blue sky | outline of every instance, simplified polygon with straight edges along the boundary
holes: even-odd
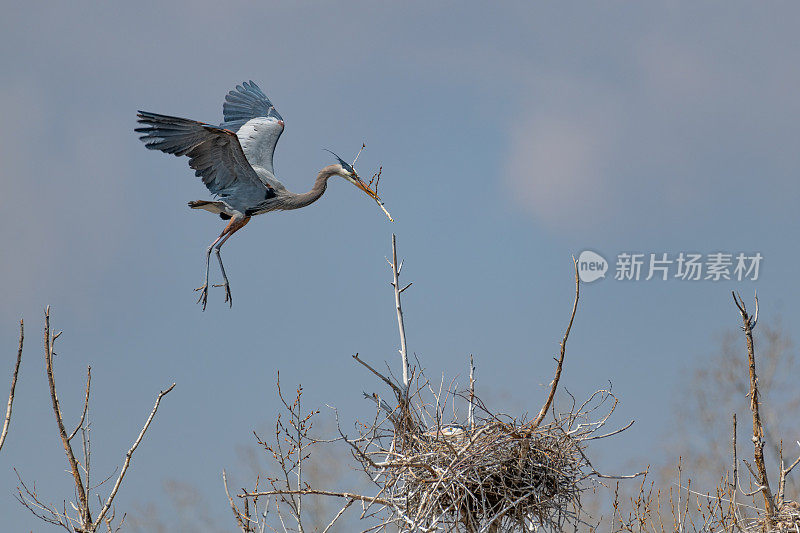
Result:
[[[764,258],[758,282],[602,281],[586,285],[568,351],[564,383],[578,397],[612,382],[622,402],[616,421],[637,420],[633,428],[596,452],[608,470],[658,455],[683,378],[698,360],[716,351],[720,332],[738,324],[729,291],[758,292],[765,317],[780,317],[790,331],[798,321],[797,246],[800,152],[796,4],[674,2],[659,4],[455,4],[296,3],[142,2],[134,4],[35,3],[7,5],[0,26],[0,120],[0,198],[0,280],[0,335],[10,371],[19,317],[26,318],[28,336],[10,436],[0,456],[0,510],[13,530],[41,528],[13,499],[15,467],[54,501],[71,493],[46,389],[40,336],[43,308],[50,303],[55,327],[64,330],[56,365],[65,415],[77,419],[86,363],[93,365],[95,462],[98,474],[116,466],[140,428],[158,391],[175,381],[117,499],[121,510],[157,500],[164,480],[176,479],[201,488],[215,517],[228,514],[218,474],[238,465],[237,450],[278,413],[273,381],[279,368],[285,384],[304,383],[310,405],[332,404],[355,417],[369,407],[359,398],[362,388],[378,387],[349,357],[357,351],[370,361],[394,361],[398,338],[385,260],[396,231],[407,280],[415,282],[404,300],[410,349],[423,360],[431,376],[464,374],[469,353],[476,354],[479,393],[503,411],[538,410],[572,303],[571,256],[589,248],[611,260],[619,252],[760,252]],[[235,304],[228,309],[219,290],[210,292],[208,311],[202,314],[191,289],[201,285],[204,249],[222,228],[218,218],[186,208],[186,201],[209,197],[184,160],[144,150],[133,132],[137,108],[212,122],[220,120],[223,95],[248,78],[260,84],[287,122],[274,159],[277,174],[292,191],[306,190],[333,150],[346,157],[367,143],[358,165],[363,173],[383,165],[382,194],[396,221],[392,225],[369,200],[342,180],[333,181],[321,201],[300,211],[258,217],[223,248]]]

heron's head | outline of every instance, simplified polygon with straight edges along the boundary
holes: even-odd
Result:
[[[380,202],[380,199],[377,195],[358,175],[354,168],[348,163],[342,159],[332,151],[326,150],[337,158],[338,164],[334,165],[336,170],[336,174],[342,177],[361,190],[370,197]]]

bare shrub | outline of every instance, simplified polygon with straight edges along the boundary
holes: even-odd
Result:
[[[104,529],[110,532],[120,530],[125,520],[124,513],[118,524],[114,524],[115,514],[113,503],[131,462],[133,454],[141,442],[156,413],[162,398],[175,387],[174,383],[158,394],[153,408],[138,436],[126,454],[115,481],[107,497],[103,500],[98,493],[99,510],[95,513],[93,509],[91,492],[105,484],[113,478],[113,473],[99,483],[92,485],[91,468],[91,456],[92,452],[90,435],[89,412],[91,385],[91,367],[87,367],[86,393],[80,418],[74,430],[68,433],[62,415],[55,382],[53,360],[55,353],[55,344],[62,332],[52,333],[50,327],[50,310],[48,306],[45,313],[44,341],[45,345],[45,361],[51,401],[58,429],[75,487],[76,501],[69,501],[69,510],[65,498],[61,507],[46,503],[38,492],[35,485],[27,485],[18,474],[17,498],[19,502],[44,522],[78,533],[92,533]],[[73,439],[80,434],[81,460],[75,453]]]
[[[752,422],[752,461],[739,457],[737,441],[737,414],[732,414],[732,430],[730,442],[731,468],[722,473],[714,490],[703,492],[695,490],[690,479],[683,479],[683,465],[679,463],[676,487],[666,491],[655,488],[655,481],[648,484],[643,480],[636,495],[630,499],[629,505],[615,497],[611,530],[632,532],[655,531],[738,531],[747,533],[764,532],[800,532],[800,503],[787,497],[786,486],[788,476],[800,462],[800,455],[791,464],[784,461],[783,441],[778,441],[776,476],[771,479],[764,451],[766,431],[762,408],[754,335],[759,313],[758,300],[756,296],[754,315],[749,314],[742,298],[734,292],[733,298],[741,317],[746,349],[746,365],[739,364],[740,372],[746,376],[747,394]]]

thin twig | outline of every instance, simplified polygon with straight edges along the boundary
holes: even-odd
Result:
[[[348,508],[354,503],[355,499],[349,499],[345,504],[324,529],[321,533],[327,533],[330,529],[339,519]]]
[[[543,420],[553,401],[561,374],[565,355],[566,343],[568,339],[573,323],[577,309],[580,291],[580,283],[577,262],[573,256],[573,261],[575,272],[575,296],[571,316],[560,346],[560,353],[554,378],[551,384],[551,389],[545,402],[536,418],[531,425],[532,429],[537,428]]]
[[[247,533],[249,526],[244,524],[241,513],[236,506],[230,494],[228,487],[227,479],[225,470],[222,471],[222,476],[225,492],[228,498],[230,506],[239,527],[244,533]],[[249,517],[245,517],[245,520],[249,519]]]
[[[362,146],[356,156],[351,165],[351,167],[353,167],[354,168],[359,157],[361,153],[365,147],[366,146],[365,143],[362,143]]]
[[[410,284],[401,290],[399,284],[399,278],[400,268],[398,268],[396,245],[396,236],[393,232],[392,237],[392,262],[393,284],[397,317],[401,344],[400,351],[402,362],[402,368],[403,382],[406,396],[408,394],[409,382],[408,367],[407,348],[400,294],[404,290],[410,286]]]
[[[799,457],[785,470],[786,474],[790,473],[793,468],[797,466],[800,462],[800,457]],[[799,444],[800,446],[800,443],[798,443]]]
[[[469,384],[469,400],[468,419],[471,433],[474,429],[475,425],[474,412],[474,408],[475,392],[474,387],[475,383],[474,374],[475,368],[473,356],[474,355],[470,354],[470,361]]]
[[[780,464],[779,485],[777,499],[778,505],[782,505],[784,501],[785,490],[785,486],[786,478],[796,465],[800,463],[800,457],[797,458],[788,468],[784,466],[785,464],[783,460],[782,445],[781,441]],[[798,441],[798,446],[800,446],[800,441]]]
[[[380,180],[382,173],[382,165],[378,172],[373,175],[369,182],[367,186],[368,188],[372,186],[373,182],[375,183],[374,194],[375,192],[375,200],[384,213],[386,214],[390,221],[394,222],[393,218],[385,207],[383,202],[380,198],[378,190]]]
[[[292,423],[295,427],[296,433],[296,441],[298,456],[296,463],[297,488],[303,487],[302,468],[305,452],[303,443],[304,431],[303,433],[304,423],[300,418],[302,409],[301,405],[302,391],[301,386],[298,386],[296,400],[293,405],[295,409],[290,409]],[[303,499],[302,495],[298,495],[297,504],[296,521],[299,533],[304,533],[302,521],[302,503]]]
[[[600,435],[592,436],[584,438],[583,440],[588,441],[592,440],[603,439],[620,433],[630,428],[635,422],[635,420],[631,420],[628,424],[618,429],[611,432]]]
[[[118,477],[114,486],[98,516],[94,523],[94,528],[96,529],[111,506],[118,490],[120,487],[126,472],[130,464],[132,456],[134,452],[142,440],[156,413],[162,398],[172,390],[176,384],[174,383],[165,390],[159,392],[153,408],[137,438],[129,450],[126,455]]]
[[[91,368],[90,364],[87,368],[87,379],[85,396],[83,410],[79,422],[73,432],[69,435],[68,440],[72,441],[72,439],[83,425],[88,409],[90,395],[91,375]]]
[[[6,439],[10,423],[15,392],[22,355],[24,338],[24,323],[22,319],[20,321],[20,331],[17,357],[13,373],[5,418],[2,431],[0,434],[0,450],[1,450]]]
[[[284,495],[319,495],[343,498],[351,499],[366,502],[371,504],[376,503],[383,505],[392,505],[392,502],[386,499],[352,493],[312,489],[303,489],[299,490],[279,490],[252,492],[245,492],[237,496],[241,498],[265,496]]]
[[[737,417],[736,413],[733,413],[732,418],[732,450],[733,460],[732,481],[730,489],[732,503],[734,507],[733,520],[734,527],[737,527],[737,516],[735,511],[736,503],[736,497],[738,482],[737,436]]]
[[[387,377],[383,375],[377,371],[371,366],[360,358],[358,353],[351,356],[358,362],[364,366],[383,381],[399,395],[401,395],[402,391]]]

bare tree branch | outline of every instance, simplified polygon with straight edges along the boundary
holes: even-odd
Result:
[[[249,523],[249,517],[242,514],[236,506],[230,494],[228,487],[226,472],[223,469],[222,476],[224,488],[229,501],[230,506],[239,527],[243,533],[248,533],[252,530]],[[248,499],[244,501],[247,503]]]
[[[71,441],[83,425],[88,409],[90,395],[91,377],[91,366],[87,366],[87,377],[86,390],[83,409],[79,422],[73,432],[69,435],[68,440]]]
[[[50,328],[50,308],[48,305],[45,312],[45,325],[44,336],[46,369],[52,404],[59,432],[70,467],[80,504],[81,519],[84,524],[92,524],[88,499],[88,495],[81,476],[78,464],[73,451],[64,425],[56,389],[53,367],[54,344],[61,332],[51,335]]]
[[[580,291],[580,282],[577,263],[573,256],[573,261],[575,272],[575,296],[571,316],[560,346],[560,353],[554,378],[551,384],[551,389],[545,402],[536,418],[531,425],[534,429],[538,427],[546,415],[553,401],[560,378],[564,361],[566,345],[573,323],[577,309]]]
[[[351,356],[358,362],[364,366],[383,381],[393,390],[396,394],[401,395],[402,391],[387,377],[377,371],[371,366],[360,358],[358,353]]]
[[[798,464],[800,464],[800,455],[788,468],[784,465],[782,450],[782,443],[781,443],[779,480],[777,500],[777,504],[781,507],[784,502],[786,479],[788,475],[794,468]],[[800,446],[800,440],[796,443]]]
[[[396,236],[393,232],[392,237],[392,255],[393,259],[391,264],[393,276],[393,280],[392,285],[394,289],[396,310],[401,343],[400,352],[403,368],[402,367],[403,382],[406,394],[408,393],[409,383],[407,348],[400,294],[411,285],[410,283],[401,289],[399,283],[399,276],[401,268],[398,264],[396,246]]]
[[[23,320],[20,320],[20,329],[18,351],[14,370],[12,376],[11,386],[8,401],[6,414],[2,430],[0,434],[0,451],[2,448],[7,436],[10,423],[15,392],[22,355],[24,338],[24,324]]]
[[[355,500],[349,499],[336,515],[333,518],[324,529],[321,533],[327,533],[330,529],[339,519],[349,507],[353,504]]]
[[[142,440],[156,413],[162,398],[167,394],[172,391],[176,384],[174,383],[163,391],[159,392],[153,408],[137,438],[128,452],[127,452],[119,475],[114,486],[98,516],[94,523],[94,528],[96,529],[111,506],[128,468],[130,464],[132,456],[134,452]]]
[[[468,420],[471,433],[475,427],[474,407],[475,397],[475,388],[474,390],[475,382],[474,375],[475,369],[474,360],[472,354],[470,354],[470,361],[469,384],[469,397]]]
[[[755,296],[756,309],[755,316],[751,317],[748,313],[742,298],[733,292],[733,299],[741,315],[746,341],[748,355],[750,386],[750,407],[752,412],[753,428],[754,460],[759,473],[756,478],[763,496],[767,523],[770,527],[774,525],[775,503],[770,486],[763,453],[764,443],[764,430],[760,415],[758,381],[755,363],[755,353],[753,337],[753,329],[757,321],[758,313],[758,300]]]
[[[732,418],[732,453],[733,457],[732,474],[732,479],[729,490],[734,510],[736,506],[736,499],[738,483],[737,434],[737,417],[736,413],[733,413]],[[734,514],[733,521],[736,528],[737,517],[735,513]]]
[[[790,473],[793,468],[797,466],[800,462],[800,457],[799,457],[786,469],[785,470],[786,474]],[[798,442],[799,447],[800,446],[800,442]]]
[[[240,497],[254,497],[280,495],[319,495],[351,499],[365,502],[391,506],[393,503],[388,500],[377,497],[363,495],[347,492],[330,491],[314,489],[303,489],[301,490],[275,490],[269,491],[247,492],[237,495]]]

